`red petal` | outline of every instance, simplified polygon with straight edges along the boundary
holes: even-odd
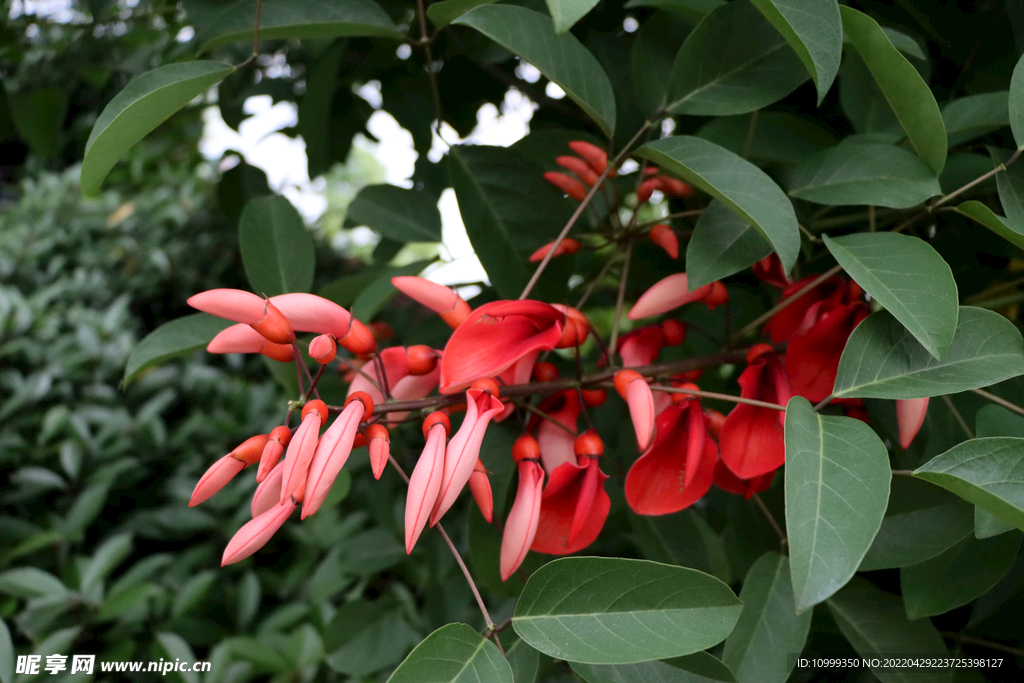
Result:
[[[757,407],[739,403],[727,417],[720,434],[721,458],[738,478],[747,479],[767,473],[781,466],[785,459],[784,429],[779,417],[782,413],[773,409]]]
[[[603,485],[608,476],[596,468],[595,460],[596,479],[594,486],[595,494],[586,516],[582,518],[578,531],[570,543],[574,518],[580,503],[582,487],[588,468],[574,463],[565,463],[556,470],[545,487],[537,531],[530,549],[548,554],[562,555],[579,551],[594,542],[602,529],[610,508],[610,499]]]
[[[500,557],[500,572],[503,581],[507,580],[522,563],[534,540],[537,530],[541,505],[541,495],[544,473],[537,461],[523,460],[518,463],[519,480],[516,497],[507,519],[503,535]]]
[[[424,528],[437,499],[440,488],[444,465],[446,430],[443,424],[439,423],[429,430],[426,445],[410,478],[405,513],[405,540],[408,555],[411,551]]]
[[[896,405],[900,444],[904,449],[908,448],[923,424],[928,409],[929,398],[897,400]]]
[[[669,276],[651,286],[638,300],[628,314],[629,319],[636,320],[661,314],[690,302],[697,301],[706,296],[710,290],[710,285],[705,285],[691,292],[688,287],[686,273],[679,273]]]
[[[361,401],[353,400],[334,421],[320,439],[315,449],[308,471],[301,520],[315,513],[323,503],[335,480],[350,455],[359,424],[364,416],[365,407]]]

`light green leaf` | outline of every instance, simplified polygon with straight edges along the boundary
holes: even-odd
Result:
[[[83,594],[88,594],[106,578],[109,573],[130,555],[133,543],[132,535],[127,532],[111,537],[100,545],[81,571],[80,589]]]
[[[946,134],[942,118],[933,94],[918,72],[896,48],[875,21],[861,12],[845,6],[840,8],[844,31],[867,66],[916,152],[936,174],[940,173],[945,163],[947,144]]]
[[[804,397],[796,396],[788,402],[785,420],[786,465],[785,471],[786,523],[790,548],[790,566],[797,611],[802,612],[828,598],[845,585],[856,571],[880,527],[888,502],[891,474],[887,450],[875,432],[864,423],[854,418],[818,415]]]
[[[107,104],[94,125],[86,146],[81,169],[81,191],[86,197],[98,194],[105,178],[113,166],[129,149],[172,115],[235,70],[233,66],[219,62],[207,61],[193,61],[166,65],[137,76]]]
[[[1007,219],[994,213],[989,207],[976,200],[969,200],[955,207],[957,212],[970,218],[991,230],[1018,247],[1024,249],[1024,224],[1019,228],[1008,223]]]
[[[894,208],[910,208],[942,192],[936,174],[917,156],[908,150],[892,145],[855,142],[834,147],[817,153],[807,158],[794,170],[789,183],[789,196],[820,204],[831,205],[873,205]]]
[[[970,535],[958,544],[934,558],[921,563],[902,568],[900,572],[900,582],[908,618],[915,619],[941,614],[972,601],[993,587],[1007,571],[1014,561],[1021,542],[1021,532],[1017,532],[983,540],[979,540]]]
[[[1006,217],[1006,223],[1018,229],[1024,229],[1024,171],[1019,165],[1005,166],[1011,155],[1004,150],[990,147],[989,151],[995,169],[1001,166],[1006,170],[996,175],[997,188],[999,199]]]
[[[878,533],[859,567],[859,571],[871,571],[881,569],[897,568],[919,563],[937,556],[969,536],[972,529],[972,511],[970,506],[960,502],[956,502],[893,515],[885,517]]]
[[[651,7],[666,10],[695,25],[705,18],[711,12],[725,3],[725,0],[630,0],[623,6],[627,9],[637,7]]]
[[[800,59],[770,22],[747,1],[739,1],[720,6],[708,15],[686,39],[675,60],[667,88],[667,110],[673,114],[704,115],[718,116],[745,113],[759,109],[783,98],[808,78]]]
[[[203,313],[196,313],[166,323],[149,334],[132,349],[126,365],[122,384],[126,386],[147,369],[166,360],[202,349],[221,331],[234,323]]]
[[[388,679],[388,683],[480,683],[484,681],[491,683],[513,683],[513,675],[508,663],[494,644],[465,624],[455,623],[445,626],[433,632],[412,651]]]
[[[180,660],[186,662],[196,662],[196,656],[186,640],[176,633],[172,632],[158,632],[155,637],[157,642],[166,655],[168,660]],[[200,683],[200,679],[196,672],[189,670],[183,670],[178,672],[186,683]]]
[[[740,595],[744,607],[737,625],[725,642],[722,660],[734,673],[739,683],[785,683],[796,663],[792,655],[802,651],[810,628],[812,611],[797,615],[790,574],[790,566],[787,558],[775,552],[768,552],[761,556],[748,571]]]
[[[400,39],[404,36],[380,6],[371,0],[349,0],[327,3],[316,0],[262,0],[260,16],[260,39],[308,39],[347,36],[373,36]],[[204,52],[214,47],[235,42],[252,41],[254,26],[254,7],[251,0],[185,0],[183,4],[189,21],[196,28],[201,46],[198,52]]]
[[[1020,57],[1017,62],[1012,73],[1009,91],[1008,107],[1009,115],[1009,121],[1013,137],[1019,149],[1024,148],[1024,57]]]
[[[950,101],[942,109],[942,115],[948,138],[948,146],[952,147],[989,133],[1009,125],[1008,90],[971,95]]]
[[[515,683],[535,683],[540,665],[540,653],[518,638],[511,646],[506,648],[506,657],[512,670]]]
[[[673,136],[649,143],[638,149],[636,155],[648,159],[711,195],[754,226],[773,247],[788,273],[795,263],[800,247],[799,229],[791,202],[777,185],[760,169],[733,153],[713,143],[691,136]]]
[[[0,593],[18,597],[66,596],[69,592],[61,580],[55,576],[43,570],[33,567],[18,567],[0,573]]]
[[[552,20],[539,12],[511,5],[487,5],[478,7],[461,16],[453,22],[474,28],[531,64],[558,86],[590,116],[607,136],[611,137],[615,128],[616,115],[614,94],[609,79],[595,57],[571,34],[556,34]]]
[[[572,663],[572,670],[587,683],[734,683],[736,679],[723,663],[706,652],[698,652],[691,655],[662,661],[657,660],[630,664],[608,665]]]
[[[530,578],[520,597],[513,616],[513,626],[520,637],[545,654],[568,661],[601,664],[626,664],[685,655],[705,649],[722,641],[733,629],[742,605],[726,584],[713,577],[694,570],[642,560],[581,557],[556,559],[537,570]]]
[[[760,111],[755,114],[714,118],[700,128],[696,135],[738,154],[742,154],[750,132],[750,117],[757,115],[757,120],[746,158],[755,162],[765,162],[795,165],[814,153],[837,144],[835,136],[829,131],[813,122],[786,112]]]
[[[312,287],[315,268],[315,253],[313,240],[301,217],[289,200],[281,196],[265,196],[249,201],[243,210],[239,222],[239,246],[247,277],[254,292],[268,297],[291,292],[308,292]]]
[[[0,683],[13,683],[15,672],[15,656],[10,632],[5,622],[0,618]]]
[[[433,24],[439,29],[445,27],[457,18],[474,8],[482,5],[491,4],[499,0],[442,0],[441,2],[433,3],[427,7],[427,14]]]
[[[1024,437],[1024,418],[1011,412],[999,405],[990,404],[981,408],[977,413],[975,419],[975,435],[980,438],[987,437]],[[974,533],[976,538],[983,539],[1005,533],[1015,528],[987,511],[981,507],[974,507]]]
[[[975,438],[964,442],[937,456],[915,471],[914,476],[946,488],[962,498],[986,510],[1005,522],[1019,529],[1024,529],[1024,438],[1002,437]]]
[[[842,22],[837,2],[833,0],[752,0],[753,3],[782,35],[799,57],[816,85],[819,106],[835,78],[841,61],[843,37]]]
[[[713,200],[705,209],[697,220],[686,251],[686,269],[689,288],[694,289],[743,270],[772,253],[772,247],[750,223],[717,200]]]
[[[383,236],[399,242],[441,242],[441,219],[435,198],[426,191],[408,189],[386,184],[365,186],[347,208],[346,218],[375,230]]]
[[[1014,324],[996,313],[973,307],[961,307],[952,343],[941,360],[936,360],[887,310],[874,313],[856,327],[848,340],[840,361],[833,393],[839,397],[906,399],[936,396],[987,386],[1024,373],[1024,342]]]
[[[842,590],[828,601],[829,610],[842,633],[860,656],[873,659],[895,654],[902,656],[947,657],[948,653],[941,636],[930,620],[908,621],[899,597],[884,592],[865,582]],[[904,669],[876,666],[871,671],[884,683],[950,683],[953,670],[949,668],[927,669]]]
[[[555,33],[560,34],[565,33],[593,8],[599,0],[545,0],[554,23]]]
[[[875,300],[896,317],[936,359],[941,359],[952,343],[959,313],[957,286],[949,266],[933,247],[916,237],[889,232],[860,233],[834,238],[823,236],[826,246],[846,272]]]
[[[974,507],[974,536],[978,539],[985,539],[1000,535],[1015,529],[1016,528],[1009,524],[980,507]]]

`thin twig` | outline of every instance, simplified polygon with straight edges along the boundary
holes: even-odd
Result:
[[[974,438],[974,433],[968,425],[960,412],[953,403],[951,399],[948,395],[943,395],[942,397],[946,405],[969,440]]]
[[[637,228],[641,229],[678,218],[682,218],[699,217],[704,211],[704,209],[697,209],[667,214],[667,215],[657,219],[639,224]]]
[[[375,378],[371,376],[359,367],[355,365],[351,362],[342,358],[338,358],[338,362],[346,366],[346,367],[360,375],[367,380],[379,391],[383,394],[382,390]]]
[[[326,364],[320,364],[317,374],[312,378],[309,390],[303,396],[308,399],[311,393],[315,396],[316,399],[320,399],[320,396],[317,387],[320,380],[326,368]]]
[[[423,0],[417,0],[417,13],[421,31],[421,37],[420,42],[423,46],[427,62],[426,67],[435,113],[435,128],[437,135],[441,138],[442,113],[441,102],[436,74],[434,70],[434,61],[432,55],[431,40],[428,34],[427,22]]]
[[[744,337],[750,332],[756,329],[780,311],[786,308],[804,295],[841,271],[841,266],[836,265],[802,288],[790,296],[784,299],[763,314],[759,316],[739,330],[730,342],[738,341]]]
[[[235,67],[236,71],[247,67],[257,59],[258,55],[259,35],[261,11],[262,0],[257,0],[256,5],[254,29],[254,35],[252,53],[248,58]]]
[[[1009,654],[1018,657],[1024,657],[1024,649],[1016,648],[991,641],[959,633],[949,632],[941,632],[942,637],[956,640],[961,643],[968,643],[984,647]]]
[[[938,207],[948,202],[954,198],[967,191],[984,181],[1004,170],[1010,165],[1014,163],[1022,153],[1022,149],[1018,149],[1013,154],[1006,162],[1000,164],[990,171],[967,183],[961,187],[947,195],[941,198],[929,206],[929,211],[933,211]]]
[[[581,309],[604,277],[608,272],[615,261],[615,256],[613,253],[605,263],[602,268],[588,286],[581,297],[574,306],[577,310]]]
[[[514,405],[521,407],[547,421],[559,427],[574,437],[577,436],[576,432],[571,429],[551,415],[526,401],[513,401]]]
[[[910,477],[914,476],[914,471],[912,470],[894,469],[890,471],[892,476],[897,476]]]
[[[297,342],[293,342],[292,344],[297,375],[297,382],[300,396],[305,394],[303,378],[303,370],[305,366],[302,360],[302,356]],[[308,368],[306,368],[306,372],[308,373]]]
[[[827,397],[818,403],[813,408],[816,413],[831,403],[831,401],[835,398],[834,394],[829,394]]]
[[[788,540],[784,531],[775,519],[771,512],[758,494],[755,493],[751,498],[762,512],[765,516],[776,533],[779,538],[781,545],[785,548],[788,544]]]
[[[386,371],[380,354],[376,352],[373,359],[375,371],[378,381],[378,386],[386,400],[392,397],[388,380],[386,375]]]
[[[625,254],[620,282],[616,300],[616,304],[609,346],[609,363],[614,365],[614,357],[617,352],[617,343],[625,294],[633,249],[634,241],[630,240],[627,244]]]
[[[669,386],[657,385],[652,384],[649,388],[653,391],[691,395],[699,397],[738,403],[785,412],[787,406],[725,394]]]
[[[1024,408],[1023,408],[987,391],[980,389],[973,389],[972,392],[1017,414],[1024,416]]]

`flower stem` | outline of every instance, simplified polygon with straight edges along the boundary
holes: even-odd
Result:
[[[627,244],[616,302],[615,312],[609,345],[609,364],[614,365],[620,323],[624,301],[625,290],[626,288],[634,244],[634,240],[630,240]]]
[[[739,330],[731,341],[734,342],[744,337],[749,333],[755,330],[775,315],[775,314],[784,309],[810,291],[841,271],[841,266],[836,265],[802,288],[792,295],[784,299],[763,314],[759,316]]]
[[[667,386],[657,385],[651,385],[650,388],[653,391],[691,395],[703,398],[714,399],[736,403],[740,403],[757,407],[768,408],[782,412],[786,412],[786,406],[778,404],[751,399],[725,394]]]

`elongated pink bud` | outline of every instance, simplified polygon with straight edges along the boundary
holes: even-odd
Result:
[[[627,401],[636,436],[638,450],[643,454],[654,440],[655,418],[655,410],[653,394],[649,386],[640,374],[631,370],[621,370],[615,375],[614,384],[617,392]]]
[[[712,285],[705,285],[691,292],[688,287],[686,273],[679,273],[666,277],[649,288],[640,298],[629,312],[628,316],[632,321],[661,314],[688,303],[701,300],[708,296],[712,290]]]
[[[552,171],[543,173],[544,179],[570,197],[578,201],[582,201],[586,196],[588,192],[587,188],[579,181],[562,173]]]
[[[283,503],[290,498],[299,499],[298,493],[304,490],[310,464],[316,448],[322,423],[327,414],[326,405],[321,401],[311,401],[304,407],[302,421],[293,436],[288,446],[285,458],[281,496],[279,502]],[[320,404],[314,408],[306,410],[315,404]]]
[[[516,497],[507,519],[503,535],[500,557],[500,573],[503,581],[507,580],[519,567],[523,562],[536,534],[540,515],[544,472],[537,458],[539,451],[536,440],[528,435],[523,435],[513,448],[513,456],[517,461],[519,477]],[[532,440],[532,448],[518,448],[525,439]]]
[[[366,438],[371,466],[374,477],[379,480],[382,475],[388,461],[390,454],[390,437],[387,428],[379,424],[370,425],[366,432]]]
[[[333,361],[337,353],[337,345],[333,337],[327,333],[316,337],[310,342],[309,349],[309,354],[312,359],[319,364],[325,365]]]
[[[585,183],[589,186],[593,186],[598,182],[599,176],[599,172],[595,172],[585,161],[577,157],[571,156],[560,156],[555,159],[556,163],[574,173]]]
[[[472,494],[483,516],[488,523],[492,522],[493,508],[493,494],[488,476],[488,472],[479,458],[468,483]]]
[[[372,411],[373,405],[366,394],[361,393],[351,396],[342,412],[320,438],[309,466],[306,482],[306,496],[302,507],[301,520],[315,513],[323,503],[335,480],[350,455],[360,422]],[[366,405],[365,401],[369,401],[369,412]]]
[[[447,435],[450,429],[448,416],[441,412],[435,412],[427,417],[424,426],[427,442],[410,478],[407,494],[407,502],[405,512],[405,541],[407,554],[411,554],[412,549],[426,525],[439,493],[443,476]]]
[[[670,226],[663,224],[657,224],[651,228],[649,235],[652,241],[659,246],[673,259],[677,259],[679,254],[679,245],[677,236]]]
[[[472,309],[455,291],[447,287],[416,276],[400,276],[392,278],[392,284],[403,293],[419,303],[439,314],[450,327],[457,328],[468,316]]]
[[[554,252],[551,257],[556,257],[567,254],[572,254],[578,252],[582,246],[577,240],[570,238],[564,238],[555,246],[555,242],[548,243],[535,251],[528,259],[529,262],[538,262],[543,260],[554,247]]]
[[[285,447],[289,444],[292,434],[290,429],[286,426],[278,426],[273,429],[267,442],[261,454],[257,476],[257,482],[260,483],[264,481],[267,476],[276,466],[284,452]]]
[[[235,289],[220,288],[206,291],[192,296],[186,301],[189,305],[198,310],[219,317],[248,325],[258,323],[265,315],[265,299],[253,293]]]
[[[222,557],[222,566],[232,564],[250,556],[266,544],[273,535],[284,523],[297,506],[291,499],[279,504],[243,525],[228,544]]]
[[[589,142],[577,140],[569,142],[569,147],[577,154],[585,160],[592,170],[599,174],[606,169],[608,161],[608,156],[606,151]],[[609,173],[610,177],[615,175],[614,169]]]
[[[904,449],[908,448],[923,424],[927,411],[929,400],[928,398],[897,400],[896,405],[900,444]]]
[[[274,468],[263,481],[259,483],[253,497],[251,505],[251,516],[255,518],[279,504],[280,500],[280,494],[282,483],[283,468]]]
[[[188,505],[193,507],[205,501],[222,488],[248,465],[228,454],[218,460],[206,471],[197,484]]]

